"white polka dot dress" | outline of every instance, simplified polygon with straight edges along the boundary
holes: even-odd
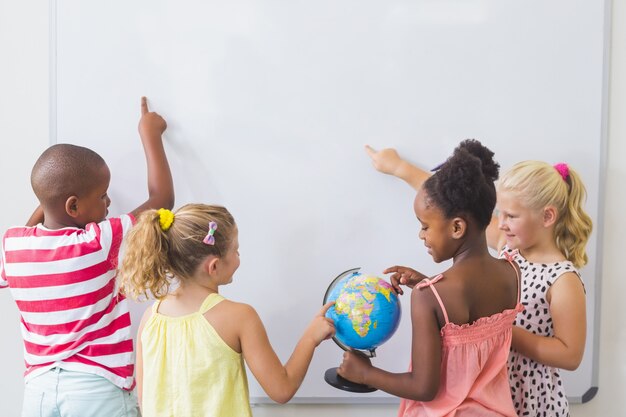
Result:
[[[514,406],[519,416],[542,417],[546,416],[555,417],[564,417],[569,416],[569,407],[560,375],[560,369],[537,363],[512,349],[508,359],[509,379]],[[535,334],[543,336],[554,336],[554,331],[546,295],[548,290],[560,276],[567,272],[573,272],[580,275],[571,262],[565,261],[544,264],[529,262],[515,250],[504,247],[501,253],[502,258],[505,252],[510,253],[520,267],[522,283],[521,302],[525,310],[517,315],[514,325],[525,329]]]

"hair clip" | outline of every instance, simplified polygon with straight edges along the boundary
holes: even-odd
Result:
[[[214,245],[215,241],[214,234],[217,228],[217,223],[213,222],[209,222],[209,228],[208,232],[206,236],[203,240],[203,243],[209,245]]]
[[[569,178],[569,168],[567,164],[565,163],[558,163],[553,166],[560,175],[565,182],[567,182]]]
[[[174,213],[168,209],[161,208],[157,210],[157,212],[159,216],[159,224],[162,231],[164,232],[168,231],[172,224],[174,220]]]
[[[435,172],[442,168],[445,163],[446,162],[443,162],[439,164],[430,170],[431,172]]]

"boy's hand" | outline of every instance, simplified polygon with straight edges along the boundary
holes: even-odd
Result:
[[[402,295],[403,291],[400,285],[404,285],[410,288],[412,288],[422,280],[427,277],[411,268],[402,266],[393,266],[384,270],[383,273],[385,274],[394,273],[390,278],[391,285],[398,294]]]
[[[167,123],[158,113],[149,111],[147,103],[147,99],[145,96],[141,98],[141,118],[138,127],[139,133],[142,139],[160,138],[162,134],[167,128]]]
[[[372,161],[374,168],[380,172],[391,175],[397,175],[399,167],[403,161],[396,150],[392,148],[388,148],[377,151],[368,145],[365,145],[365,149]]]
[[[329,318],[325,317],[326,311],[336,303],[333,301],[325,304],[312,321],[306,331],[306,334],[312,339],[317,347],[321,342],[330,338],[335,334],[335,327],[333,321]]]
[[[165,120],[158,113],[149,111],[146,97],[141,97],[141,118],[139,122],[138,128],[146,160],[148,187],[148,199],[143,203],[130,212],[135,218],[142,212],[148,209],[155,209],[164,208],[171,209],[174,204],[174,187],[171,172],[165,151],[161,135],[167,127]]]

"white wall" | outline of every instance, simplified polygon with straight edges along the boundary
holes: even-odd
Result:
[[[11,2],[7,0],[0,0],[0,141],[0,189],[4,190],[0,231],[11,225],[23,223],[37,204],[31,192],[28,179],[32,163],[49,142],[48,67],[48,33],[49,11],[48,1]],[[622,191],[626,180],[626,119],[622,116],[626,110],[626,2],[618,0],[613,3],[609,144],[608,173],[605,205],[604,252],[601,305],[600,362],[599,393],[591,402],[572,406],[572,417],[609,415],[614,416],[626,416],[626,410],[622,387],[626,386],[626,359],[622,353],[626,344],[626,324],[620,318],[620,305],[626,293],[626,280],[622,279],[622,265],[618,260],[622,255],[622,238],[626,233],[626,228],[621,220],[626,209],[626,194]],[[21,407],[23,362],[19,354],[21,347],[16,309],[2,309],[9,312],[0,322],[0,333],[3,337],[0,346],[0,416],[17,416]],[[349,405],[328,405],[320,406],[295,404],[282,406],[261,406],[254,409],[254,416],[301,417],[324,415],[345,417],[395,415],[395,406]],[[0,303],[13,304],[8,291],[0,291]]]
[[[572,417],[593,416],[626,416],[624,389],[626,385],[626,358],[624,354],[626,343],[626,322],[622,307],[626,293],[626,282],[624,278],[622,257],[624,248],[623,239],[626,234],[626,227],[622,221],[626,210],[626,195],[623,190],[626,179],[626,103],[626,1],[614,0],[613,4],[610,90],[608,160],[606,189],[604,237],[603,269],[601,303],[600,357],[599,364],[599,392],[595,399],[587,403],[573,407]]]
[[[48,114],[48,3],[44,0],[37,0],[30,2],[19,2],[0,0],[0,189],[3,193],[1,203],[0,228],[3,232],[8,226],[25,222],[36,206],[36,200],[30,188],[29,177],[33,162],[49,143]],[[19,319],[16,308],[6,308],[15,305],[8,290],[0,290],[0,303],[3,314],[0,320],[0,333],[2,337],[0,344],[0,362],[2,366],[0,373],[0,416],[18,416],[21,408],[23,360],[20,356],[22,345],[18,327]]]

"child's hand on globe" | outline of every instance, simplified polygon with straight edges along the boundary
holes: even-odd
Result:
[[[393,266],[384,270],[383,273],[386,274],[393,273],[390,278],[390,282],[395,291],[399,294],[403,294],[402,285],[412,288],[417,284],[424,279],[428,277],[418,272],[411,268],[402,266]]]
[[[305,334],[314,342],[315,346],[318,346],[321,342],[330,338],[335,334],[335,326],[332,319],[325,317],[325,315],[329,308],[333,306],[336,302],[333,301],[326,303],[316,315],[308,327]]]
[[[344,351],[343,360],[337,371],[340,376],[350,381],[361,384],[367,384],[366,380],[366,376],[368,372],[372,367],[370,359],[363,354],[357,351]]]

